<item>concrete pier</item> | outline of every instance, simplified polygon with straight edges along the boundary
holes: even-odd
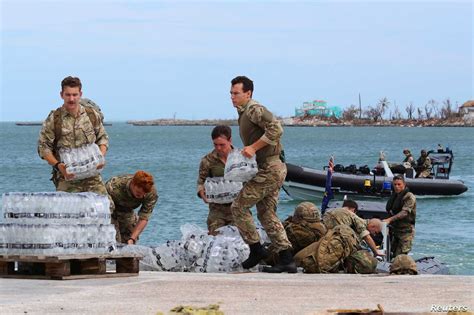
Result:
[[[48,313],[79,314],[156,314],[160,312],[168,314],[171,309],[179,305],[188,305],[198,307],[219,304],[220,310],[227,314],[327,314],[328,310],[341,309],[377,309],[377,304],[381,305],[385,312],[418,312],[429,313],[433,311],[433,307],[463,307],[469,312],[474,312],[474,276],[439,276],[429,275],[407,276],[329,274],[270,274],[260,273],[214,274],[155,272],[140,272],[139,277],[72,280],[60,281],[46,280],[0,279],[0,314],[44,314]]]

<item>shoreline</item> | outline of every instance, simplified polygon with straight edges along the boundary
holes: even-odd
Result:
[[[287,119],[281,119],[280,121],[284,127],[405,127],[409,128],[432,127],[474,127],[474,124],[465,123],[461,121],[451,122],[429,122],[425,121],[411,122],[393,122],[389,121],[382,123],[341,122],[334,122],[318,120],[319,121],[300,121],[294,122]],[[238,126],[237,120],[207,120],[183,120],[161,119],[155,120],[139,120],[117,121],[117,123],[123,123],[139,127],[164,126],[212,126],[221,125]],[[28,126],[41,126],[43,122],[31,121],[13,122],[15,125],[23,127]],[[115,121],[104,123],[104,126],[112,126]],[[10,122],[2,122],[6,124]]]
[[[358,121],[342,121],[334,122],[323,120],[319,120],[299,121],[292,118],[279,119],[283,126],[288,127],[474,127],[474,124],[468,124],[461,120],[453,121],[401,121],[397,122],[389,121],[370,123]],[[221,125],[238,126],[237,120],[220,120],[222,119],[211,120],[207,119],[203,120],[190,120],[168,119],[158,119],[154,120],[130,120],[125,122],[134,126],[146,127],[151,126],[212,126]]]
[[[474,125],[453,123],[443,124],[406,124],[402,123],[398,124],[364,124],[342,123],[330,123],[326,122],[320,123],[286,123],[282,120],[282,125],[285,127],[405,127],[410,128],[433,127],[460,127],[465,128],[474,127]],[[127,124],[139,127],[168,126],[215,126],[219,125],[238,126],[237,121],[222,121],[218,120],[214,121],[205,121],[197,120],[195,121],[126,121]]]

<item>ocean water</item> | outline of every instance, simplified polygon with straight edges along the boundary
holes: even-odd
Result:
[[[438,143],[451,148],[455,156],[451,178],[463,180],[470,189],[462,195],[455,197],[431,198],[418,198],[417,209],[416,235],[413,251],[414,257],[433,256],[448,264],[452,274],[474,275],[474,149],[473,128],[418,128],[384,127],[286,127],[282,140],[288,162],[321,169],[326,164],[330,155],[335,155],[335,163],[375,166],[380,149],[385,151],[388,161],[402,161],[402,148],[410,148],[416,157],[421,149],[435,149]],[[137,127],[119,121],[106,128],[110,138],[110,148],[106,158],[107,164],[102,176],[106,180],[115,175],[134,172],[139,169],[151,172],[155,177],[160,198],[148,226],[141,236],[140,243],[146,245],[158,244],[170,239],[181,238],[179,227],[185,223],[193,223],[206,228],[207,207],[196,195],[196,182],[200,158],[213,149],[210,134],[212,127],[202,126],[159,126]],[[0,193],[16,191],[34,192],[55,190],[50,178],[50,167],[37,156],[36,147],[40,126],[19,126],[6,122],[0,124],[0,142],[2,146],[0,182]],[[285,219],[299,203],[282,192],[278,209],[279,218]],[[233,126],[234,145],[242,147],[237,128]]]

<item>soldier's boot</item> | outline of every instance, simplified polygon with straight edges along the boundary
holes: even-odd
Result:
[[[284,272],[291,273],[295,273],[297,272],[297,268],[293,258],[292,252],[289,248],[285,250],[281,251],[278,253],[280,258],[279,263],[272,267],[264,267],[262,271],[264,272],[273,273],[280,273]]]
[[[261,260],[266,258],[268,257],[268,253],[265,249],[260,243],[261,242],[257,242],[257,243],[249,245],[250,249],[250,254],[247,260],[246,260],[242,263],[242,267],[245,269],[249,269],[257,265]]]

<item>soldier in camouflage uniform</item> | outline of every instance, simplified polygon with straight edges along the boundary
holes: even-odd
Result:
[[[122,175],[113,177],[106,182],[107,191],[113,200],[115,207],[112,217],[118,226],[118,234],[117,241],[128,244],[135,244],[141,233],[145,228],[151,216],[158,199],[158,195],[152,175],[143,171],[138,171],[134,174]],[[135,214],[134,209],[139,207],[138,216]]]
[[[381,221],[378,219],[365,220],[357,216],[356,213],[358,206],[356,202],[352,200],[344,200],[342,208],[331,209],[324,214],[323,219],[324,224],[328,230],[333,228],[338,225],[346,225],[352,228],[358,235],[360,240],[364,240],[376,256],[383,256],[382,252],[378,250],[374,241],[371,236],[381,232],[382,226]]]
[[[415,234],[416,206],[416,198],[414,194],[410,192],[406,185],[404,177],[398,175],[393,178],[393,184],[394,190],[386,205],[386,209],[391,216],[383,221],[390,225],[392,258],[402,254],[407,254],[411,249]]]
[[[197,184],[197,195],[204,200],[203,201],[209,205],[209,212],[207,220],[207,225],[209,234],[214,235],[216,234],[216,229],[226,225],[233,225],[233,219],[231,209],[231,203],[226,204],[210,203],[207,201],[205,191],[204,184],[207,177],[223,177],[226,160],[228,155],[233,148],[231,136],[232,132],[230,126],[216,126],[212,131],[211,136],[214,146],[214,150],[202,158],[200,163]]]
[[[108,136],[103,126],[101,118],[98,113],[91,109],[83,106],[79,104],[82,94],[82,85],[80,79],[75,77],[66,77],[61,84],[62,90],[60,94],[65,103],[59,108],[52,111],[44,122],[42,129],[39,135],[38,146],[38,153],[40,157],[48,162],[53,168],[53,174],[52,179],[55,184],[57,191],[76,192],[94,192],[99,194],[106,195],[107,191],[100,175],[80,180],[74,180],[74,175],[67,173],[65,164],[60,162],[59,151],[62,148],[76,148],[88,144],[97,143],[103,156],[105,156],[108,146]],[[97,168],[103,168],[104,164],[97,166]],[[111,201],[111,212],[113,209],[113,204]]]
[[[425,178],[427,178],[431,176],[432,165],[431,160],[428,155],[426,151],[427,150],[421,150],[421,156],[418,158],[416,168],[416,173],[417,171],[416,177]]]
[[[273,247],[279,253],[280,261],[276,266],[264,269],[265,272],[296,272],[296,266],[293,260],[291,244],[288,239],[283,226],[276,213],[280,189],[286,176],[286,166],[280,159],[282,148],[280,141],[283,130],[279,121],[262,105],[252,99],[253,89],[253,83],[248,77],[240,76],[232,79],[230,92],[232,103],[237,109],[239,116],[238,120],[240,136],[244,145],[242,154],[249,158],[256,155],[258,171],[255,177],[246,183],[232,204],[231,209],[234,221],[243,239],[250,247],[250,254],[248,259],[241,264],[245,268],[250,268],[258,264],[261,259],[265,258],[268,254],[260,243],[260,239],[250,209],[256,204],[258,218],[270,239]]]
[[[310,202],[302,202],[295,208],[293,216],[289,216],[283,223],[284,228],[293,248],[293,253],[296,253],[314,242],[318,241],[321,237],[325,235],[327,230],[325,226],[321,221],[321,215],[320,211],[316,206],[316,205]]]

